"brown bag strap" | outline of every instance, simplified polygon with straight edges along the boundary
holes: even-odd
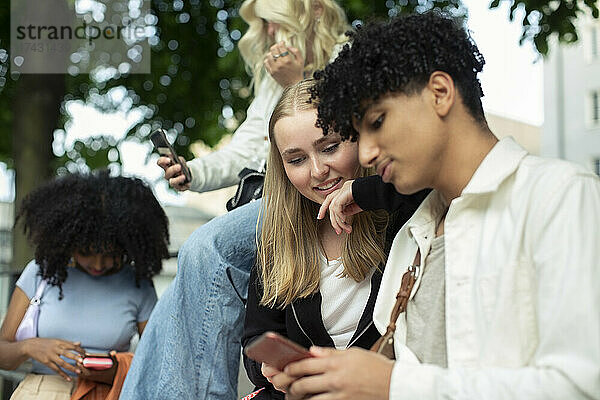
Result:
[[[420,266],[420,249],[418,249],[416,253],[415,258],[412,265],[408,267],[408,270],[403,274],[400,288],[396,296],[396,301],[392,310],[388,327],[388,329],[393,328],[390,330],[395,331],[397,319],[401,313],[405,312],[410,296],[418,275],[418,270]]]
[[[399,316],[405,311],[413,288],[419,274],[420,262],[420,250],[418,248],[412,265],[408,267],[407,271],[402,276],[400,288],[396,296],[396,301],[391,312],[390,321],[387,327],[386,332],[372,347],[371,350],[384,355],[391,359],[395,359],[395,356],[393,346],[393,336],[396,329],[396,323]]]

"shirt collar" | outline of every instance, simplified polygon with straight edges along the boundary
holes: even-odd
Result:
[[[506,178],[515,172],[522,159],[527,155],[527,151],[517,144],[512,137],[506,137],[497,142],[496,144],[486,156],[483,160],[466,186],[462,191],[462,195],[467,194],[481,194],[495,191]]]
[[[516,143],[512,137],[506,137],[497,142],[496,144],[486,156],[475,172],[471,179],[463,190],[461,196],[467,194],[481,194],[495,191],[506,178],[515,172],[522,159],[527,155],[526,150]],[[434,189],[422,203],[407,223],[409,229],[410,235],[424,235],[429,234],[431,230],[435,228],[435,224],[439,217],[446,209],[448,205],[442,195]]]

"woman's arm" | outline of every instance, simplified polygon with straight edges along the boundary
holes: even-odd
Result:
[[[19,325],[29,305],[29,299],[22,289],[16,286],[11,298],[6,316],[0,329],[0,368],[10,370],[14,370],[25,361],[29,358],[22,345],[27,341],[15,342],[15,335]]]
[[[231,142],[222,148],[207,155],[190,161],[187,164],[192,173],[191,191],[202,192],[219,189],[239,183],[238,173],[245,167],[257,167],[251,164],[260,162],[265,159],[268,151],[268,139],[267,126],[269,117],[281,95],[283,89],[271,78],[266,76],[261,83],[256,97],[248,108],[246,118],[242,124],[238,127],[233,136]]]
[[[368,176],[369,177],[357,178],[352,185],[352,195],[355,202],[362,210],[375,210],[382,209],[390,212],[394,212],[403,209],[410,210],[411,215],[429,193],[429,189],[423,190],[413,194],[405,195],[397,192],[393,184],[383,182],[382,178],[378,175]]]
[[[431,190],[426,189],[410,195],[404,195],[397,192],[392,184],[385,184],[379,175],[373,175],[346,182],[340,189],[328,195],[326,199],[321,206],[318,215],[318,219],[323,219],[328,211],[333,228],[338,234],[344,231],[348,233],[352,232],[351,224],[351,216],[363,211],[384,209],[389,213],[395,213],[399,219],[405,221],[409,219]]]
[[[287,336],[285,320],[285,311],[280,309],[266,307],[258,304],[262,295],[261,285],[256,266],[251,272],[249,283],[247,305],[244,327],[244,332],[242,338],[242,347],[244,348],[255,340],[262,334],[267,331],[274,331],[283,335]],[[244,354],[244,365],[250,380],[258,387],[271,387],[271,385],[262,373],[262,367],[261,363],[249,358]]]
[[[0,368],[11,370],[15,369],[28,359],[33,358],[53,370],[67,380],[72,380],[63,370],[68,370],[77,374],[77,368],[63,360],[61,356],[77,361],[86,353],[79,343],[75,343],[59,339],[41,338],[33,338],[15,342],[15,335],[19,325],[29,305],[29,299],[21,288],[16,287],[11,299],[5,319],[0,330]]]

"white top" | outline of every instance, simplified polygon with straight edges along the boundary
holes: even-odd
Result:
[[[571,163],[531,156],[509,137],[498,142],[485,158],[459,197],[451,201],[444,227],[446,273],[445,320],[448,369],[429,364],[420,364],[406,345],[406,319],[400,316],[395,334],[396,361],[390,383],[390,399],[528,399],[600,399],[600,200],[600,181],[596,175]],[[385,330],[402,274],[413,259],[418,245],[422,254],[428,254],[434,236],[435,222],[445,208],[440,194],[434,191],[426,199],[394,239],[374,311],[374,322],[381,333]],[[422,281],[419,277],[413,290],[413,296]]]
[[[359,283],[348,277],[341,278],[344,268],[341,258],[329,262],[323,255],[321,257],[320,293],[322,298],[321,311],[324,325],[329,335],[333,339],[336,349],[343,349],[347,347],[355,332],[368,300],[371,288],[371,278],[374,268],[364,280]]]
[[[157,300],[157,296],[152,282],[145,279],[140,281],[139,288],[135,282],[135,270],[129,266],[125,266],[114,274],[102,276],[94,276],[74,268],[67,268],[68,277],[62,285],[64,299],[59,300],[59,286],[48,285],[41,297],[38,321],[38,336],[44,338],[57,338],[70,341],[80,341],[85,350],[91,353],[106,352],[111,350],[128,351],[132,337],[138,332],[137,324],[148,320]],[[34,260],[29,263],[22,273],[16,285],[24,291],[28,298],[33,297],[41,281],[40,268]],[[57,374],[48,367],[34,360],[33,365],[33,372],[43,374]],[[73,363],[70,359],[64,360]]]
[[[191,191],[204,192],[234,185],[240,182],[238,175],[243,168],[248,167],[256,169],[261,162],[266,159],[269,147],[268,136],[268,124],[271,114],[283,91],[282,87],[266,73],[259,87],[256,96],[247,110],[246,118],[233,135],[231,142],[219,150],[187,162],[192,174]]]

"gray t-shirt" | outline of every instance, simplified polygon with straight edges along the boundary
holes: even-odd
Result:
[[[75,342],[80,341],[82,346],[89,352],[125,351],[129,349],[131,339],[137,332],[137,323],[147,321],[157,300],[156,292],[150,281],[142,280],[138,289],[135,283],[135,273],[133,268],[126,266],[116,273],[106,276],[94,277],[75,268],[67,268],[68,276],[63,285],[63,300],[58,300],[59,290],[57,286],[48,285],[42,295],[38,325],[38,336],[45,338],[57,338]],[[29,298],[33,297],[40,282],[39,267],[35,261],[31,261],[24,270],[16,284]],[[43,374],[56,374],[41,363],[33,362],[33,372]]]
[[[442,235],[433,240],[430,252],[422,263],[424,268],[419,287],[413,298],[408,302],[406,314],[407,322],[407,345],[422,363],[434,364],[443,367],[447,367],[446,337],[445,326],[445,265],[444,236]]]

